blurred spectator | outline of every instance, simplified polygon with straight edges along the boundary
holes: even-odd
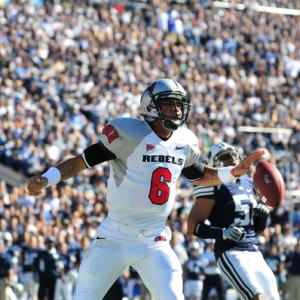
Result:
[[[300,238],[300,218],[296,220],[295,223],[294,235],[297,239],[298,241]]]
[[[286,299],[287,288],[288,288],[287,284],[288,276],[288,272],[286,267],[285,262],[280,262],[278,268],[278,288],[279,294],[281,298],[282,299]]]
[[[133,267],[129,267],[129,277],[127,281],[127,293],[128,299],[133,300],[141,295],[141,281],[140,277],[138,273]]]
[[[290,222],[287,222],[283,224],[283,230],[282,241],[282,245],[287,253],[292,250],[293,250],[297,243],[297,239],[293,234],[291,229],[291,225]]]
[[[36,281],[36,277],[34,275],[34,270],[35,272],[34,265],[35,259],[37,258],[39,251],[37,248],[37,238],[36,236],[31,234],[29,238],[29,240],[28,244],[23,244],[21,256],[22,261],[23,277],[22,275],[23,280],[24,288],[29,298],[36,300],[37,298],[38,285]]]
[[[7,287],[12,285],[13,269],[12,259],[5,250],[4,240],[0,237],[0,300],[7,300]]]
[[[203,252],[203,245],[196,241],[191,241],[188,245],[187,249],[189,257],[189,259],[185,262],[184,267],[184,294],[186,300],[200,300],[203,288],[203,284],[204,274],[201,262],[200,257]]]
[[[106,294],[103,299],[104,300],[108,300],[112,299],[119,300],[125,299],[122,297],[124,296],[123,292],[123,288],[122,283],[119,277],[111,287]],[[131,299],[135,299],[133,298],[128,298]]]
[[[297,299],[299,295],[300,291],[300,240],[298,240],[294,252],[293,250],[287,258],[287,262],[286,260],[288,271],[288,280],[286,283],[286,288],[285,290],[286,294],[284,295],[284,299],[288,300]]]
[[[69,255],[68,252],[68,248],[67,243],[63,242],[58,246],[59,261],[62,262],[62,266],[61,277],[58,277],[56,281],[55,291],[55,295],[54,299],[57,300],[72,300],[72,294],[73,288],[72,281],[69,281],[69,275],[70,271],[74,268],[73,266],[76,259],[75,255]]]
[[[187,251],[183,244],[184,238],[183,234],[176,230],[174,230],[170,242],[171,247],[174,251],[178,257],[180,262],[182,266],[185,264],[188,259],[188,256]]]
[[[209,299],[210,293],[215,288],[219,300],[225,300],[224,280],[221,275],[219,268],[218,268],[214,254],[214,243],[215,241],[211,239],[206,239],[207,246],[204,252],[201,257],[201,261],[205,276],[204,280],[203,285],[202,299],[205,300]]]
[[[282,271],[281,269],[282,265],[281,265],[285,260],[285,255],[279,252],[279,249],[277,244],[270,243],[269,247],[265,253],[264,254],[264,258],[266,262],[270,268],[273,272],[275,276],[278,286],[280,282],[280,274]]]
[[[54,300],[56,282],[58,278],[62,278],[64,275],[63,271],[64,267],[63,263],[60,259],[59,253],[57,251],[55,247],[55,240],[53,236],[48,236],[45,241],[46,248],[40,251],[34,263],[35,267],[35,271],[38,275],[39,279],[38,300],[44,300],[45,295],[50,300]]]

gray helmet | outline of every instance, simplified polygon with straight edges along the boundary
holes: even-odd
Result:
[[[192,241],[188,244],[187,249],[187,250],[190,256],[193,257],[199,257],[202,253],[203,255],[203,249],[204,251],[203,246],[204,248],[203,244],[201,244],[197,241]]]
[[[230,154],[237,157],[237,162],[241,161],[241,156],[240,156],[235,148],[227,143],[222,142],[220,143],[214,144],[214,145],[210,147],[206,155],[206,164],[211,167],[214,167],[219,168],[223,166],[223,164],[220,159],[221,156],[226,154]]]
[[[170,79],[164,78],[153,82],[146,88],[142,95],[140,104],[141,114],[145,120],[149,122],[159,119],[163,122],[163,126],[167,129],[171,131],[177,130],[180,127],[187,121],[189,110],[190,112],[190,100],[186,92],[182,86],[177,82]],[[170,104],[175,104],[175,100],[177,106],[179,102],[182,113],[181,117],[176,119],[172,118],[168,118],[168,116],[162,114],[161,101],[170,101]]]

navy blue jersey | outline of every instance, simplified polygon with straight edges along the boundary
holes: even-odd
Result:
[[[235,182],[220,185],[213,187],[202,187],[200,186],[194,187],[194,194],[196,198],[205,198],[212,199],[215,203],[214,207],[208,219],[210,221],[210,225],[216,227],[225,228],[234,223],[240,222],[239,226],[245,228],[247,233],[246,237],[243,241],[237,242],[221,239],[216,241],[214,251],[217,259],[223,252],[229,250],[252,251],[258,251],[256,236],[254,231],[253,206],[257,203],[255,199],[252,179],[246,176],[242,176]]]
[[[23,248],[22,256],[23,258],[23,273],[30,272],[34,271],[34,262],[37,257],[40,250],[35,249],[31,249],[27,247],[25,248]]]
[[[59,253],[55,250],[48,250],[46,249],[39,252],[37,257],[34,262],[34,265],[36,269],[39,274],[40,279],[57,278],[61,277],[60,276],[60,270],[59,272],[61,262],[60,259]]]
[[[285,256],[279,253],[275,254],[276,255],[271,255],[268,253],[267,252],[264,256],[264,258],[267,264],[270,268],[273,271],[274,275],[278,276],[279,274],[279,268],[280,262],[284,262],[285,258]]]
[[[72,259],[72,255],[65,254],[61,254],[60,252],[60,260],[63,264],[63,266],[65,274],[66,274],[72,269],[73,265]]]
[[[187,262],[185,264],[186,271],[186,275],[187,279],[199,280],[199,276],[203,274],[204,274],[202,267],[202,265],[200,259],[193,258],[189,258]]]
[[[287,262],[287,266],[289,271],[292,275],[300,276],[300,253],[296,252],[298,251],[294,251],[288,255],[286,262]]]
[[[0,253],[0,279],[5,278],[3,277],[8,277],[9,273],[9,270],[13,268],[12,261],[12,257],[6,252],[2,253]]]

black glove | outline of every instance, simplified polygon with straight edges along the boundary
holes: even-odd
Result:
[[[237,226],[241,223],[239,222],[232,224],[227,228],[223,229],[223,239],[226,240],[231,240],[237,242],[244,240],[246,236],[246,232],[244,228],[243,227],[239,227]]]
[[[265,204],[258,204],[257,206],[253,208],[254,210],[255,217],[256,216],[263,217],[267,217],[269,215],[269,211]]]

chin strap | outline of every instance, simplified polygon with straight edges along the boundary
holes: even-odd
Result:
[[[178,124],[173,121],[169,119],[165,119],[164,121],[163,119],[163,126],[167,129],[171,131],[175,131],[176,130],[183,125],[183,121],[181,124]]]

